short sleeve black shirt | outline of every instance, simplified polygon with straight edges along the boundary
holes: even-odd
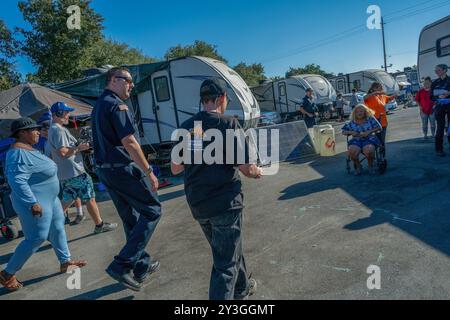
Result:
[[[186,197],[195,219],[206,219],[223,214],[230,210],[243,209],[243,203],[242,186],[236,157],[232,158],[235,163],[231,164],[184,164],[185,168],[184,180]],[[227,130],[235,130],[242,129],[237,119],[217,113],[207,112],[201,112],[196,115],[182,124],[182,128],[192,132],[194,128],[194,122],[201,121],[202,125],[202,130],[205,132],[210,129],[217,129],[222,133],[224,142]],[[227,159],[226,155],[227,151],[225,147],[223,149],[224,154],[222,159]],[[245,162],[248,162],[248,153],[245,154]],[[205,148],[210,142],[203,142]],[[233,152],[236,156],[236,147]],[[247,148],[245,144],[246,152]]]

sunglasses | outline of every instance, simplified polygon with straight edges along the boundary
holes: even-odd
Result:
[[[131,78],[119,76],[116,76],[116,78],[121,79],[125,81],[129,84],[133,84],[133,80]]]

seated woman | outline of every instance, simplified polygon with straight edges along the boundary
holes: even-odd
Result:
[[[361,164],[359,160],[359,156],[361,152],[367,157],[369,168],[369,172],[374,175],[375,171],[373,165],[375,154],[375,148],[382,143],[374,133],[382,131],[382,125],[375,119],[373,111],[363,104],[359,104],[354,109],[351,115],[351,121],[342,128],[343,135],[350,136],[353,138],[348,142],[348,151],[350,159],[354,162],[356,175],[361,175]]]

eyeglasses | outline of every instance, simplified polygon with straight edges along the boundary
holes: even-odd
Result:
[[[133,84],[133,80],[127,77],[117,76],[116,77],[116,78],[121,79],[125,81],[129,84]]]

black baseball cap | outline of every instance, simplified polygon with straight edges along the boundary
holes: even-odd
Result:
[[[204,81],[201,86],[200,91],[200,96],[202,99],[207,98],[216,98],[224,95],[227,91],[227,86],[226,82],[222,79],[218,78],[212,78],[214,79],[209,79]]]
[[[25,130],[37,128],[41,128],[42,126],[37,124],[33,119],[27,117],[23,117],[16,120],[12,122],[11,127],[11,137],[15,135],[18,131]]]

